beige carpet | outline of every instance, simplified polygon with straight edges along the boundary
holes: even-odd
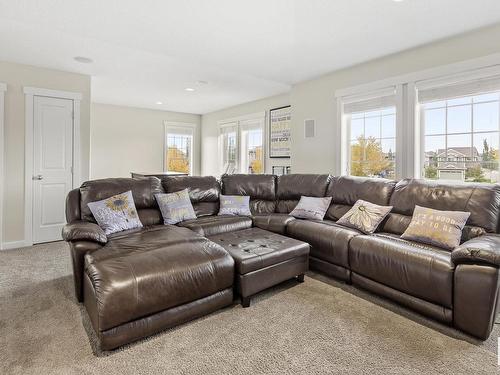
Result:
[[[496,342],[499,330],[497,326],[488,342],[480,342],[356,289],[312,273],[302,285],[291,281],[260,295],[248,310],[235,305],[213,314],[113,352],[102,353],[93,345],[94,335],[86,331],[87,316],[74,299],[68,250],[62,242],[0,252],[0,374],[286,374],[476,374],[496,372]]]

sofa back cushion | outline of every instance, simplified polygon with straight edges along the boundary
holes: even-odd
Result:
[[[288,175],[282,175],[277,177],[277,201],[276,212],[289,214],[293,210],[300,200],[301,196],[314,197],[324,197],[330,180],[330,175],[326,174],[292,174]]]
[[[102,200],[127,191],[132,191],[133,200],[138,214],[141,221],[144,226],[152,225],[161,223],[161,214],[153,194],[162,193],[163,189],[160,180],[155,177],[146,177],[144,178],[114,178],[95,180],[84,182],[80,188],[80,210],[82,220],[96,222],[88,206],[88,203]]]
[[[162,178],[162,184],[165,192],[170,193],[177,192],[186,189],[188,189],[190,199],[197,217],[213,215],[217,215],[219,208],[219,199],[221,191],[220,185],[216,178],[212,176],[169,176]]]
[[[327,190],[326,195],[332,197],[332,202],[329,209],[324,219],[337,220],[347,213],[358,200],[363,200],[381,206],[389,206],[390,199],[395,187],[396,181],[384,179],[348,176],[336,176],[331,179]]]
[[[438,210],[463,211],[471,213],[463,232],[462,240],[467,240],[487,232],[497,232],[500,209],[500,185],[494,184],[460,183],[446,183],[442,182],[416,179],[405,179],[398,182],[391,197],[390,204],[394,207],[384,226],[384,230],[393,233],[400,234],[404,232],[410,223],[413,212],[416,205],[427,207]]]
[[[235,195],[250,196],[250,209],[253,214],[266,214],[275,212],[276,204],[276,176],[272,175],[253,175],[236,174],[232,175],[223,175],[221,179],[222,185],[222,190],[224,195]]]

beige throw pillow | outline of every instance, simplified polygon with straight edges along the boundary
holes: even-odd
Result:
[[[358,200],[350,210],[337,221],[338,224],[352,228],[357,229],[366,234],[373,234],[377,228],[384,219],[390,212],[392,210],[392,206],[381,206],[362,200]]]
[[[408,227],[401,237],[401,238],[437,246],[445,249],[452,250],[458,246],[462,235],[462,231],[470,214],[469,212],[453,211],[441,211],[419,206],[415,206],[415,208],[412,219]]]

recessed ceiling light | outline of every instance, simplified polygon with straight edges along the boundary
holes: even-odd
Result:
[[[164,103],[160,101],[157,101],[156,103],[157,105],[161,105]]]
[[[208,83],[207,81],[203,80],[200,80],[196,81],[196,84],[201,85],[207,85]]]
[[[80,63],[84,63],[88,64],[93,62],[94,61],[90,58],[82,56],[78,56],[74,57],[74,60]]]
[[[405,0],[392,0],[395,2],[402,2]]]
[[[186,90],[184,91],[192,92],[196,90],[193,88],[188,87],[184,89]]]

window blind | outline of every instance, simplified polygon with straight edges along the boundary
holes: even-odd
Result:
[[[396,106],[396,91],[394,87],[392,87],[385,90],[376,92],[365,96],[342,97],[342,101],[343,105],[343,110],[344,114],[349,114],[372,111],[384,108]]]
[[[500,91],[500,76],[495,76],[487,78],[481,79],[435,87],[425,88],[425,83],[422,88],[418,90],[418,99],[420,103],[424,103],[467,96],[483,94],[491,92]]]
[[[167,127],[167,134],[184,135],[192,136],[193,134],[193,128],[187,127]]]

